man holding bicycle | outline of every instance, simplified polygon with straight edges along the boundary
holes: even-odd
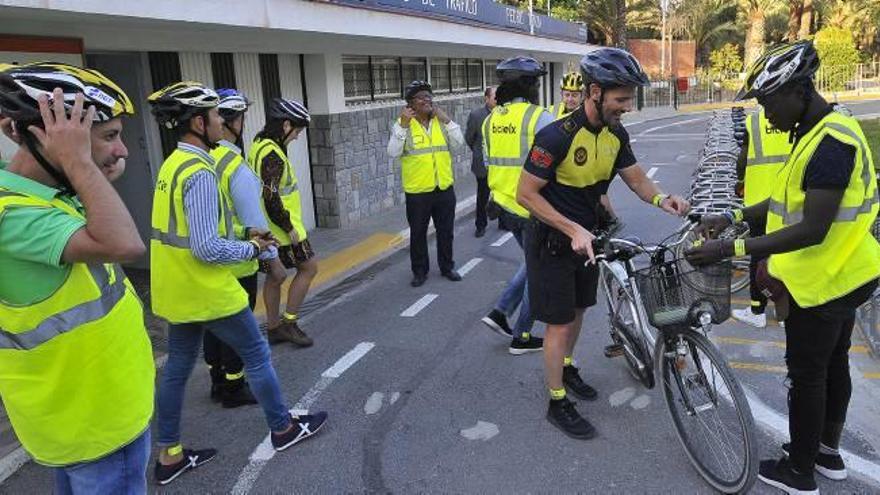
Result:
[[[737,99],[755,98],[766,110],[769,121],[779,130],[793,133],[794,141],[791,155],[775,178],[770,199],[753,206],[722,215],[704,217],[698,230],[712,237],[735,221],[765,227],[766,235],[742,240],[713,240],[687,252],[688,260],[695,264],[709,264],[729,256],[770,256],[758,272],[758,281],[769,293],[784,316],[789,387],[789,427],[791,442],[783,445],[782,459],[761,461],[759,479],[788,493],[819,493],[812,473],[814,469],[830,479],[841,480],[848,476],[838,449],[852,389],[848,361],[856,308],[874,293],[880,273],[880,245],[869,233],[878,211],[878,197],[871,151],[857,120],[835,111],[816,91],[812,80],[820,62],[811,41],[803,41],[770,50],[754,64]]]
[[[545,375],[550,392],[547,419],[572,438],[589,439],[596,435],[593,426],[576,411],[573,403],[566,398],[566,387],[579,398],[594,400],[598,393],[582,380],[572,360],[585,309],[595,304],[598,281],[598,269],[592,247],[595,236],[589,231],[601,226],[608,216],[598,200],[617,173],[641,199],[674,214],[683,215],[690,207],[683,198],[663,194],[638,165],[629,143],[629,136],[620,123],[621,116],[632,109],[636,86],[648,85],[648,79],[637,60],[626,51],[615,48],[602,48],[585,55],[580,65],[585,85],[585,97],[583,105],[567,116],[542,129],[536,136],[519,181],[517,201],[533,215],[525,248],[529,291],[533,315],[547,324],[544,347]]]

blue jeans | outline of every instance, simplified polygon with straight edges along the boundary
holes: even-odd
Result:
[[[61,467],[53,468],[55,481],[55,494],[60,495],[87,494],[95,493],[137,495],[146,494],[146,473],[150,452],[150,432],[148,428],[144,433],[124,447],[98,460]]]
[[[524,261],[505,288],[495,308],[510,317],[519,305],[519,314],[513,328],[514,337],[520,337],[522,333],[531,332],[535,320],[531,315],[527,285],[526,266]],[[525,230],[523,221],[511,221],[505,218],[506,222],[519,246],[523,250]],[[512,214],[502,211],[501,216],[513,217]]]
[[[288,409],[285,405],[275,371],[272,365],[268,343],[260,333],[255,317],[248,307],[238,313],[214,321],[169,325],[168,360],[164,368],[158,390],[157,419],[158,439],[157,444],[162,448],[180,443],[180,422],[186,383],[199,356],[199,350],[205,329],[209,331],[235,351],[244,362],[244,369],[252,391],[264,411],[269,428],[273,431],[282,431],[289,427],[291,421]]]

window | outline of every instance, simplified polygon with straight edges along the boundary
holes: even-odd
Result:
[[[451,67],[452,89],[455,91],[464,91],[468,89],[467,78],[467,61],[464,59],[451,59]]]
[[[368,100],[372,99],[371,86],[371,80],[369,68],[369,57],[363,56],[345,56],[343,59],[344,94],[347,101]]]
[[[402,70],[402,81],[404,86],[415,80],[427,80],[426,67],[426,59],[422,58],[404,58],[401,60]]]
[[[439,93],[450,92],[451,87],[449,59],[444,58],[440,59],[435,59],[431,58],[431,83],[434,93]]]
[[[386,57],[370,57],[370,63],[372,67],[373,86],[374,90],[373,98],[377,99],[400,98],[401,93],[400,62],[398,58]]]
[[[478,59],[468,59],[467,74],[468,90],[474,91],[483,89],[483,82],[482,61]]]
[[[498,86],[498,81],[495,69],[500,61],[498,60],[486,60],[484,66],[485,72],[485,86]]]

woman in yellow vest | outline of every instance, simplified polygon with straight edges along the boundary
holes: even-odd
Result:
[[[227,229],[232,228],[217,181],[211,150],[221,141],[223,120],[218,111],[219,96],[201,83],[187,81],[172,84],[153,93],[148,99],[158,123],[177,133],[179,143],[160,168],[153,200],[151,254],[151,292],[153,312],[168,321],[168,359],[159,385],[157,430],[160,451],[155,468],[156,481],[163,485],[171,482],[186,471],[211,460],[217,453],[214,449],[184,450],[180,442],[180,424],[185,386],[197,358],[204,331],[209,331],[233,349],[242,359],[253,394],[262,407],[271,433],[271,442],[276,451],[284,450],[317,432],[326,421],[326,412],[292,417],[286,405],[272,364],[268,345],[261,335],[246,294],[231,269],[243,262],[255,259],[273,243],[263,232],[255,231],[247,241],[227,238]]]
[[[55,468],[55,493],[145,493],[155,375],[151,346],[144,324],[142,304],[118,263],[134,261],[146,252],[134,222],[109,180],[121,175],[128,152],[121,138],[122,117],[134,114],[132,102],[118,86],[98,72],[55,62],[10,67],[0,74],[0,126],[8,130],[13,120],[18,133],[9,136],[21,145],[4,171],[0,170],[0,366],[0,394],[18,440],[38,463]]]
[[[433,104],[433,95],[430,83],[416,80],[410,83],[405,90],[406,105],[399,118],[392,126],[387,152],[393,158],[401,158],[401,177],[406,199],[407,220],[410,228],[410,254],[413,277],[411,285],[417,288],[425,283],[429,267],[427,236],[429,222],[433,219],[436,230],[438,263],[442,276],[452,281],[460,281],[461,277],[454,268],[453,251],[453,235],[455,216],[454,169],[451,151],[459,148],[465,143],[461,128],[441,109]]]
[[[789,429],[791,442],[781,446],[785,455],[780,460],[761,461],[759,479],[789,493],[818,493],[813,470],[833,480],[846,479],[847,471],[838,450],[852,388],[847,361],[856,310],[875,291],[880,270],[880,246],[869,232],[878,211],[878,198],[872,154],[857,120],[835,111],[815,90],[812,79],[820,63],[812,42],[804,41],[773,48],[754,64],[738,99],[757,98],[774,127],[793,134],[794,144],[788,160],[776,176],[769,199],[751,207],[703,219],[701,230],[709,234],[719,232],[733,221],[766,226],[766,236],[734,241],[713,240],[689,252],[688,258],[696,264],[711,263],[724,257],[747,254],[770,257],[757,279],[771,293],[778,310],[784,315],[789,389]]]
[[[299,326],[299,308],[307,294],[310,286],[318,272],[318,260],[310,243],[302,218],[301,195],[295,169],[287,156],[287,148],[309,124],[310,116],[305,106],[295,100],[276,98],[269,104],[266,126],[259,132],[251,146],[249,159],[250,165],[262,182],[262,208],[269,222],[269,227],[278,244],[279,259],[284,268],[297,270],[288,290],[285,312],[279,318],[281,287],[285,277],[269,276],[264,281],[263,291],[267,317],[269,343],[273,344],[287,341],[302,347],[312,346],[313,341]],[[272,265],[278,265],[267,260],[260,263],[263,273],[273,273]]]

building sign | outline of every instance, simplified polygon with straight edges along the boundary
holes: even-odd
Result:
[[[425,16],[455,22],[460,22],[487,27],[499,27],[533,34],[539,36],[583,43],[587,42],[587,31],[584,25],[559,20],[542,15],[535,14],[513,7],[496,3],[491,0],[317,0],[349,6],[406,14],[411,13],[418,13]]]

